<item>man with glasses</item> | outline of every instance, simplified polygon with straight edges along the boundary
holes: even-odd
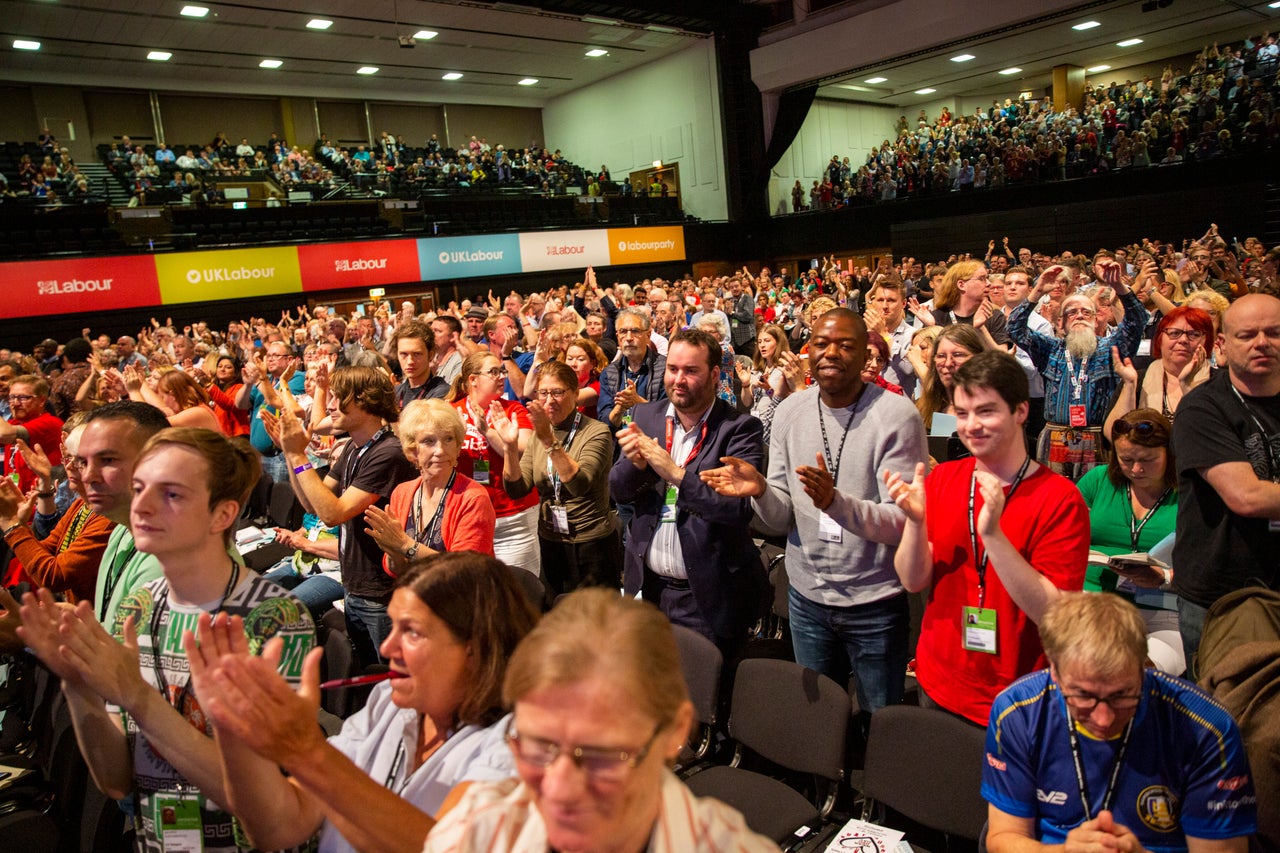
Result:
[[[35,374],[15,377],[10,383],[7,398],[12,414],[6,423],[0,423],[0,449],[4,452],[0,463],[0,473],[13,479],[24,494],[35,484],[37,476],[27,464],[18,446],[19,441],[25,442],[29,447],[39,445],[54,466],[61,464],[61,431],[63,420],[46,411],[50,383]]]
[[[250,441],[261,455],[264,473],[276,482],[287,482],[289,478],[289,469],[281,451],[272,441],[265,428],[262,418],[263,408],[274,414],[278,411],[273,405],[268,405],[261,385],[265,385],[278,393],[286,370],[292,370],[292,375],[287,384],[290,392],[294,397],[304,394],[305,376],[303,371],[293,370],[291,363],[292,355],[287,344],[276,340],[266,345],[265,366],[265,375],[260,374],[256,365],[251,362],[245,369],[245,382],[236,398],[236,406],[250,411]]]
[[[644,312],[634,309],[625,309],[617,316],[616,327],[620,357],[607,366],[601,375],[597,410],[608,426],[615,432],[622,426],[631,409],[638,404],[663,399],[667,396],[662,382],[666,367],[665,359],[649,348],[651,321]]]
[[[1036,303],[1065,273],[1063,265],[1052,266],[1042,274],[1024,302],[1009,314],[1008,329],[1013,342],[1026,351],[1044,379],[1044,411],[1046,426],[1037,439],[1037,461],[1074,481],[1107,458],[1101,444],[1101,431],[1112,399],[1121,381],[1112,366],[1111,347],[1117,348],[1122,359],[1135,356],[1145,323],[1146,313],[1114,258],[1101,258],[1096,266],[1103,285],[1113,288],[1124,310],[1123,319],[1112,334],[1100,338],[1097,334],[1097,308],[1088,293],[1070,292],[1063,300],[1058,323],[1059,337],[1030,329],[1030,315]]]
[[[1257,827],[1257,798],[1239,729],[1227,711],[1194,685],[1146,667],[1146,627],[1135,606],[1117,596],[1092,593],[1065,594],[1043,617],[1039,632],[1050,666],[1017,681],[997,697],[989,716],[982,793],[989,804],[987,847],[992,853],[1045,850],[1064,843],[1067,850],[1172,851],[1243,853]]]
[[[1188,393],[1179,404],[1172,437],[1178,469],[1179,508],[1174,558],[1177,567],[1173,587],[1178,596],[1179,624],[1188,660],[1193,666],[1207,609],[1229,592],[1252,585],[1280,586],[1280,463],[1280,299],[1262,293],[1240,297],[1223,315],[1219,339],[1228,367]]]

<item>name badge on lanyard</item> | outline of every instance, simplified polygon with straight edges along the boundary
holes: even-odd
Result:
[[[1084,386],[1088,378],[1087,376],[1088,360],[1083,360],[1077,373],[1074,369],[1074,365],[1071,353],[1067,351],[1066,358],[1067,374],[1070,385],[1071,399],[1069,406],[1069,426],[1080,428],[1088,426],[1087,411],[1084,402]]]
[[[200,853],[203,848],[203,829],[201,813],[201,796],[197,794],[156,794],[153,801],[153,817],[156,834],[166,853]]]

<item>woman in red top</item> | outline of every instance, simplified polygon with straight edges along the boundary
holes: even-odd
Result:
[[[538,498],[536,492],[518,499],[509,498],[502,484],[503,460],[503,444],[490,426],[490,414],[496,407],[518,423],[520,447],[525,447],[533,433],[533,426],[526,409],[518,402],[501,399],[506,373],[503,361],[486,350],[473,353],[464,360],[449,397],[449,402],[461,415],[465,429],[465,437],[458,461],[458,471],[482,485],[488,494],[496,516],[493,553],[501,561],[537,574],[541,572],[540,549],[537,530],[538,518]]]
[[[597,418],[597,404],[600,387],[600,374],[608,364],[607,358],[595,343],[585,338],[575,338],[567,347],[565,353],[565,362],[576,374],[579,386],[577,410],[592,418]]]
[[[389,574],[399,575],[412,561],[448,551],[473,551],[493,555],[495,518],[493,507],[483,487],[457,470],[458,460],[466,432],[459,412],[442,400],[413,400],[402,410],[397,429],[405,454],[420,470],[420,476],[396,486],[392,493],[387,511],[372,505],[365,512],[371,535],[385,554],[384,567]]]
[[[219,424],[220,431],[229,436],[246,436],[250,433],[249,418],[249,410],[239,408],[235,401],[243,386],[238,362],[231,355],[220,355],[217,359],[212,379],[202,383],[214,406],[214,414]]]

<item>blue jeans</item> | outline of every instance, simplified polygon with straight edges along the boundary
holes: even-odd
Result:
[[[387,603],[371,600],[348,594],[345,600],[345,614],[349,630],[349,635],[359,655],[359,661],[362,666],[384,663],[380,650],[381,644],[391,632],[391,620],[387,613]]]
[[[297,574],[289,557],[265,573],[263,577],[283,587],[306,606],[315,621],[319,621],[320,617],[332,607],[333,603],[343,598],[344,590],[340,582],[322,574],[303,576]]]
[[[289,482],[289,466],[282,452],[272,456],[261,455],[261,460],[264,474],[271,478],[275,482]]]
[[[905,593],[883,600],[861,605],[836,607],[815,603],[791,588],[788,593],[790,628],[797,663],[831,678],[843,687],[847,685],[851,673],[856,676],[856,690],[860,709],[866,714],[887,705],[899,704],[903,697],[909,628],[908,599]]]

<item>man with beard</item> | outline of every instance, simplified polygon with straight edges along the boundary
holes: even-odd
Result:
[[[1134,356],[1144,327],[1145,312],[1115,259],[1108,259],[1098,265],[1102,283],[1114,289],[1124,308],[1124,319],[1112,334],[1100,339],[1096,333],[1096,307],[1089,295],[1075,291],[1063,299],[1058,324],[1059,338],[1029,329],[1028,317],[1041,296],[1063,273],[1062,266],[1052,266],[1041,275],[1025,302],[1013,309],[1008,319],[1008,332],[1013,341],[1028,353],[1045,380],[1045,427],[1037,440],[1037,461],[1074,481],[1096,465],[1108,461],[1100,441],[1107,410],[1120,380],[1112,368],[1111,347],[1117,347],[1122,359]]]
[[[865,714],[902,700],[909,628],[907,596],[893,567],[893,557],[907,519],[879,477],[883,469],[905,477],[928,457],[922,420],[908,398],[862,381],[869,337],[862,317],[847,308],[836,308],[818,316],[808,348],[816,387],[789,395],[776,409],[770,439],[767,479],[747,460],[725,455],[724,466],[701,472],[701,479],[725,497],[749,497],[762,528],[787,535],[786,562],[790,619],[796,661],[845,685],[855,673],[859,706]]]

